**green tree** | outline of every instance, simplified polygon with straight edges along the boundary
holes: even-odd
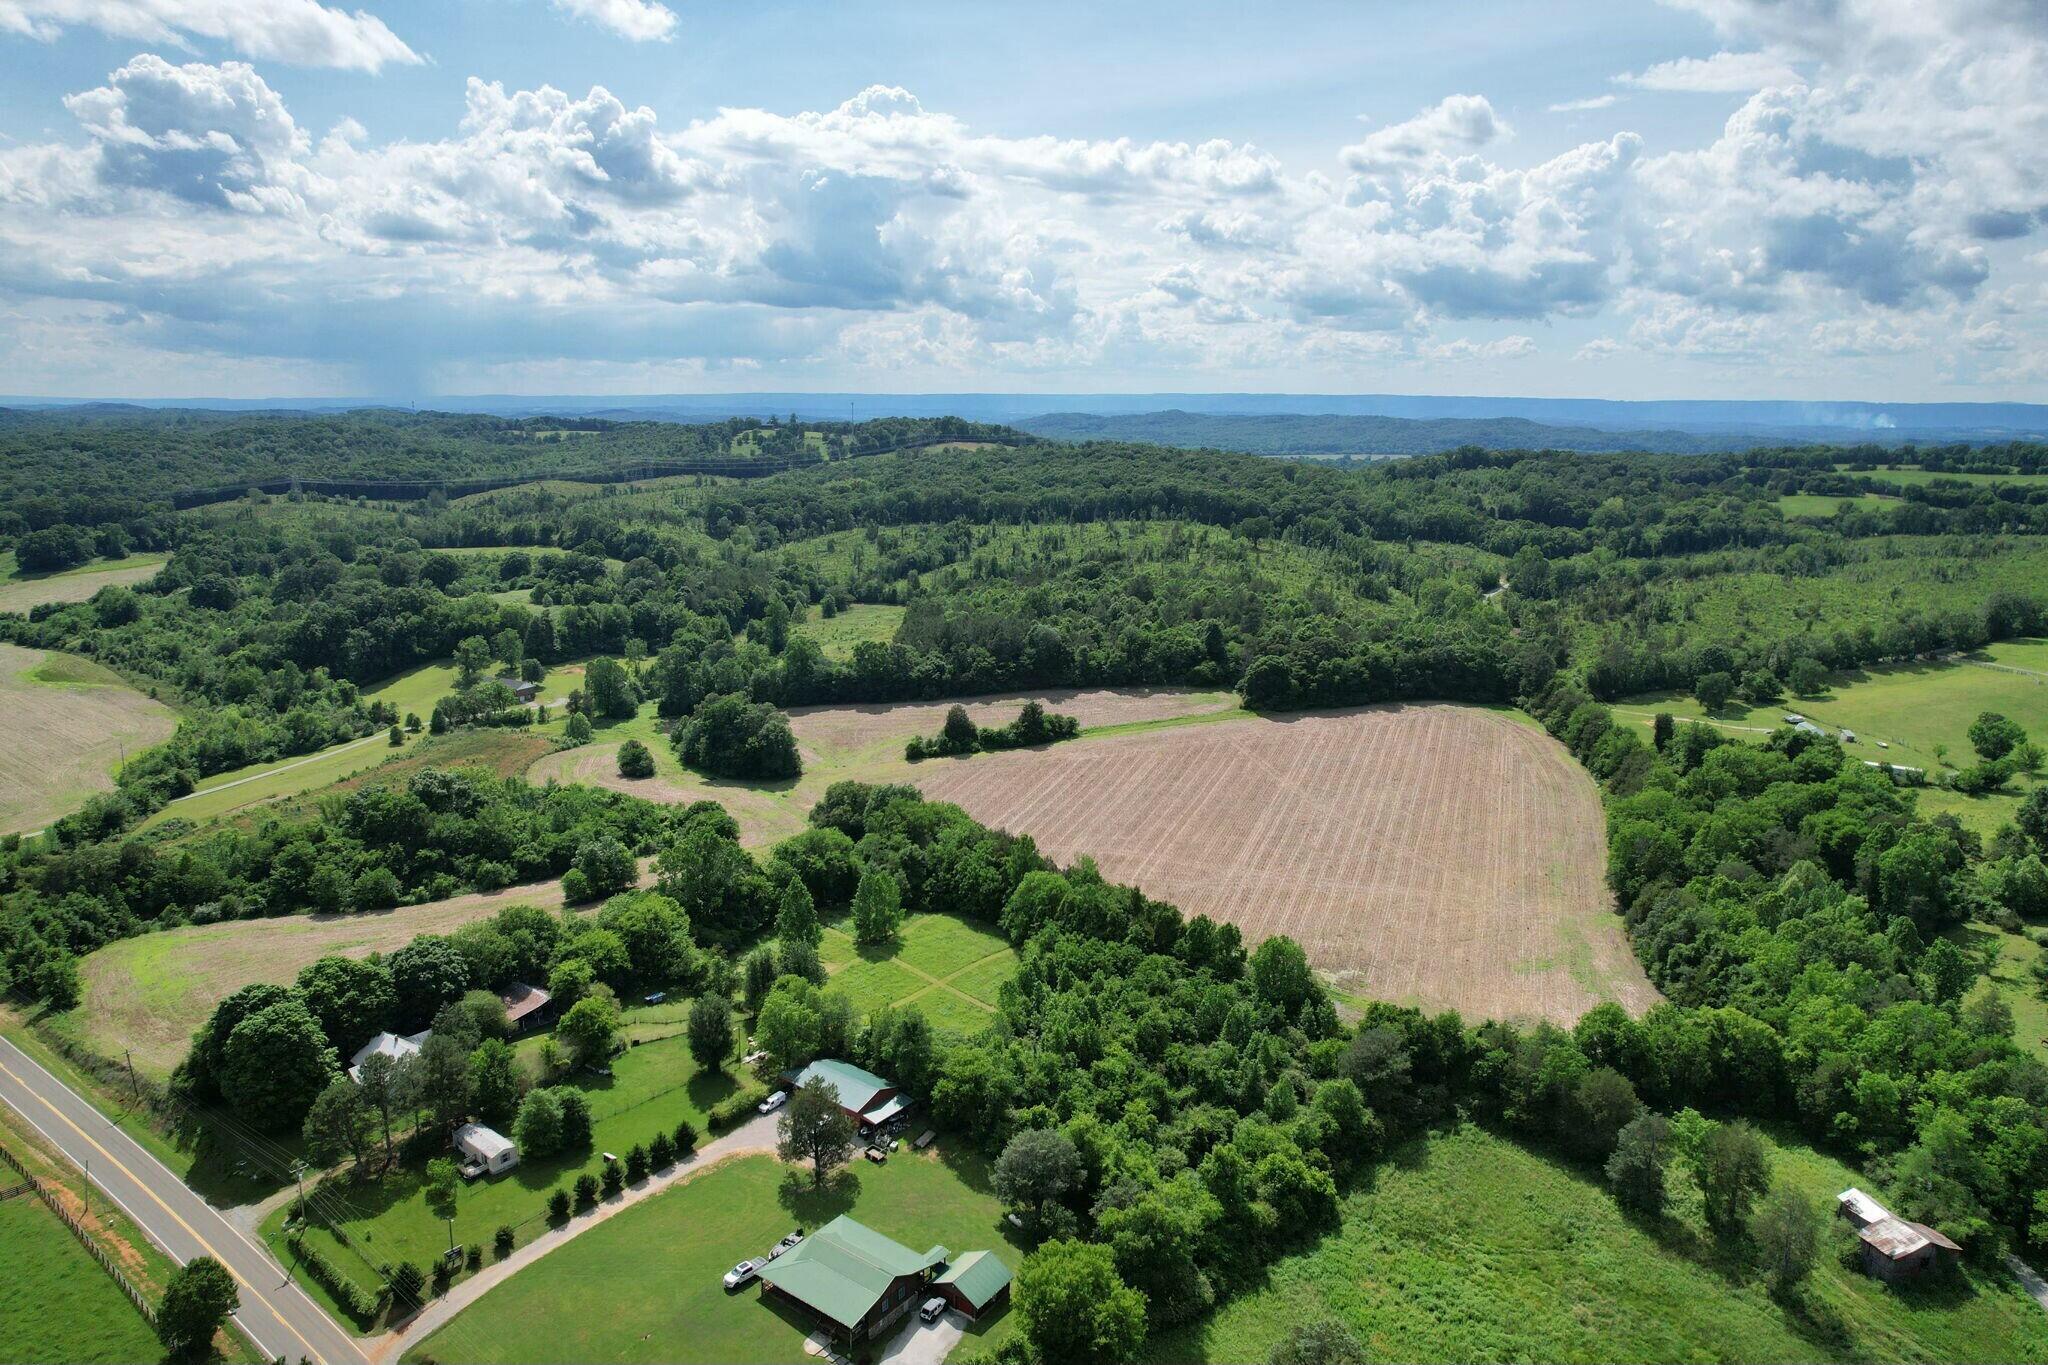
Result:
[[[365,1102],[360,1085],[344,1076],[337,1076],[322,1090],[309,1111],[302,1130],[308,1155],[317,1166],[335,1166],[345,1159],[353,1159],[360,1175],[366,1168],[368,1156],[375,1142],[377,1118]]]
[[[444,937],[421,935],[389,955],[388,966],[397,1001],[397,1030],[410,1033],[426,1028],[444,1006],[460,999],[470,986],[469,964],[454,944]]]
[[[506,1041],[493,1038],[484,1040],[471,1054],[469,1061],[469,1085],[472,1109],[483,1122],[501,1130],[511,1123],[518,1109],[521,1096],[521,1079],[514,1050]]]
[[[298,973],[297,986],[307,1006],[321,1026],[324,1035],[340,1056],[347,1056],[392,1023],[397,1013],[397,998],[390,973],[384,964],[341,956],[326,956],[310,964]]]
[[[1735,693],[1734,679],[1727,672],[1713,672],[1701,676],[1695,681],[1693,692],[1695,698],[1704,710],[1711,714],[1724,708]]]
[[[1650,1112],[1641,1113],[1620,1130],[1604,1171],[1620,1205],[1652,1219],[1662,1214],[1666,1199],[1666,1174],[1671,1152],[1671,1126],[1664,1117]]]
[[[893,942],[899,931],[903,916],[900,883],[894,874],[882,868],[869,868],[862,872],[852,903],[855,941],[864,947]]]
[[[698,996],[692,1003],[687,1025],[688,1045],[693,1059],[702,1070],[714,1073],[722,1071],[732,1055],[735,1043],[735,1033],[730,1002],[725,995],[707,992]]]
[[[1811,1274],[1819,1249],[1822,1221],[1813,1201],[1795,1186],[1782,1182],[1773,1185],[1765,1198],[1749,1217],[1749,1235],[1771,1291],[1781,1297],[1789,1296]]]
[[[423,1188],[425,1201],[433,1216],[444,1221],[451,1220],[456,1216],[461,1180],[460,1172],[454,1160],[442,1157],[430,1160],[427,1165]]]
[[[778,1124],[778,1154],[783,1161],[794,1164],[807,1161],[812,1165],[812,1186],[822,1185],[828,1171],[851,1157],[855,1136],[854,1123],[841,1106],[837,1089],[821,1077],[796,1088],[784,1106]]]
[[[631,889],[638,883],[639,868],[631,854],[618,839],[609,835],[603,835],[580,843],[573,858],[573,870],[581,874],[591,899],[605,899]]]
[[[202,1359],[210,1355],[213,1339],[226,1317],[239,1307],[239,1295],[233,1276],[216,1258],[200,1255],[172,1273],[157,1311],[156,1329],[161,1342],[175,1358]]]
[[[608,1057],[615,1048],[621,1021],[621,1011],[615,995],[601,984],[579,1001],[562,1017],[556,1032],[580,1063],[588,1064]]]
[[[776,922],[776,937],[782,945],[801,943],[816,947],[822,942],[823,931],[818,921],[813,901],[801,878],[791,877],[781,896]]]
[[[1062,1203],[1082,1180],[1081,1158],[1074,1144],[1064,1133],[1053,1129],[1028,1129],[1011,1138],[992,1169],[992,1185],[1007,1210],[1021,1220],[1026,1237],[1036,1240],[1070,1233],[1076,1224],[1073,1214]]]
[[[622,744],[617,759],[619,773],[622,777],[630,779],[645,779],[655,776],[655,764],[649,748],[638,739],[629,739]]]
[[[553,1156],[564,1149],[564,1114],[559,1092],[551,1088],[538,1088],[529,1092],[521,1102],[513,1128],[513,1133],[520,1150],[528,1159],[537,1160]]]
[[[586,668],[584,689],[587,710],[603,718],[616,719],[629,719],[637,713],[640,697],[631,677],[618,661],[610,658],[601,658],[591,662]]]
[[[221,1094],[247,1124],[267,1132],[298,1129],[338,1069],[337,1056],[311,1012],[295,997],[267,1007],[239,1023],[229,1037],[221,1080]]]
[[[1748,1124],[1738,1121],[1717,1125],[1706,1137],[1695,1167],[1708,1226],[1724,1237],[1742,1228],[1758,1195],[1766,1188],[1769,1178],[1769,1158],[1761,1139]]]
[[[1787,677],[1790,688],[1795,695],[1808,697],[1818,695],[1826,690],[1828,679],[1828,670],[1821,662],[1809,656],[1802,656],[1793,660],[1788,669]]]
[[[764,1000],[755,1018],[755,1035],[758,1046],[767,1053],[771,1064],[780,1071],[801,1067],[817,1057],[822,1025],[818,991],[810,982],[799,977],[785,976],[779,979]]]
[[[1366,1365],[1367,1357],[1362,1346],[1349,1329],[1333,1319],[1320,1318],[1294,1324],[1268,1356],[1268,1365]]]
[[[1990,763],[2004,758],[2027,739],[2024,729],[2015,722],[1996,712],[1986,711],[1979,714],[1968,728],[1967,736],[1972,747],[1983,760]]]
[[[565,725],[564,737],[570,745],[579,745],[589,743],[593,735],[593,727],[588,717],[578,712],[571,715]]]
[[[1293,1018],[1307,1001],[1319,994],[1320,989],[1304,952],[1293,940],[1284,936],[1274,936],[1261,943],[1250,959],[1250,970],[1253,989],[1260,998],[1276,1006],[1289,1018]]]
[[[456,686],[458,690],[466,690],[476,685],[491,665],[493,657],[490,646],[484,637],[474,635],[463,638],[455,647],[454,656],[457,667]]]
[[[1040,1360],[1068,1365],[1117,1365],[1135,1357],[1147,1334],[1145,1296],[1127,1286],[1117,1273],[1110,1248],[1071,1240],[1049,1242],[1025,1258],[1016,1280],[1015,1301],[1027,1337]]]

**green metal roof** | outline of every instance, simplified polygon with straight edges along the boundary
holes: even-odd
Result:
[[[823,1079],[837,1090],[842,1108],[865,1114],[879,1093],[892,1088],[891,1083],[872,1073],[846,1062],[822,1058],[808,1065],[793,1078],[793,1086],[800,1087],[816,1079]]]
[[[947,1271],[937,1279],[938,1284],[953,1286],[978,1311],[988,1305],[1003,1288],[1011,1282],[1012,1274],[1008,1267],[989,1251],[977,1250],[966,1253],[950,1265]]]
[[[842,1215],[760,1270],[760,1278],[843,1326],[852,1329],[874,1308],[897,1277],[922,1272],[945,1260],[944,1248],[936,1247],[922,1255]]]

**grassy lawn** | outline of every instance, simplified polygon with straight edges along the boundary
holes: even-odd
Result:
[[[1674,694],[1653,694],[1616,705],[1616,714],[1648,724],[1659,710],[1683,719],[1708,719],[1737,733],[1776,728],[1788,711],[1802,714],[1831,729],[1854,729],[1859,741],[1844,748],[1855,757],[1921,767],[1931,774],[1976,761],[1966,735],[1970,724],[1981,711],[1998,711],[2017,722],[2039,741],[2048,744],[2048,679],[1967,662],[1888,665],[1835,676],[1825,694],[1752,708],[1737,700],[1709,717],[1693,698]],[[1988,833],[2009,820],[2036,779],[2022,774],[2003,792],[1975,798],[1931,789],[1920,792],[1921,808],[1929,814],[1953,813],[1967,825]],[[1971,657],[1980,661],[2048,671],[2048,641],[2030,640],[1993,645]]]
[[[2048,476],[2017,474],[1952,473],[1912,468],[1882,468],[1866,471],[1851,471],[1875,481],[1903,487],[1923,486],[1939,480],[1944,480],[1975,484],[2007,484],[2019,486],[2038,486],[2048,482]]]
[[[764,1302],[754,1287],[728,1296],[719,1279],[736,1260],[759,1254],[794,1226],[810,1230],[844,1213],[920,1252],[936,1242],[956,1253],[988,1248],[1015,1270],[1022,1251],[1007,1241],[983,1160],[973,1155],[943,1155],[945,1143],[924,1155],[899,1154],[884,1165],[856,1162],[823,1191],[812,1191],[803,1175],[786,1181],[785,1168],[767,1156],[745,1157],[723,1164],[590,1230],[501,1285],[405,1356],[475,1363],[560,1361],[801,1362],[810,1325]],[[1007,1310],[976,1325],[960,1351],[991,1349],[1014,1331],[1015,1313]]]
[[[1950,1288],[1928,1285],[1895,1292],[1836,1263],[1832,1241],[1823,1251],[1800,1311],[1776,1304],[1749,1268],[1722,1259],[1701,1230],[1697,1192],[1686,1179],[1672,1215],[1654,1227],[1627,1219],[1593,1175],[1476,1129],[1412,1145],[1367,1188],[1347,1196],[1341,1229],[1273,1267],[1264,1284],[1200,1322],[1155,1338],[1148,1358],[1164,1362],[1263,1360],[1289,1327],[1311,1317],[1335,1316],[1359,1336],[1369,1359],[1603,1361],[2048,1361],[2048,1317],[2002,1272],[1972,1273]],[[1777,1147],[1775,1169],[1827,1209],[1830,1237],[1846,1226],[1831,1216],[1834,1193],[1865,1178],[1808,1148]]]
[[[1873,508],[1898,502],[1899,499],[1876,494],[1865,494],[1847,498],[1807,494],[1781,496],[1776,500],[1779,509],[1785,518],[1830,518],[1838,515],[1845,504],[1863,508]]]
[[[594,1130],[591,1150],[540,1160],[524,1160],[506,1176],[464,1186],[452,1230],[456,1243],[490,1246],[499,1225],[514,1225],[524,1237],[542,1225],[550,1192],[572,1186],[578,1175],[599,1170],[605,1150],[620,1155],[687,1118],[704,1134],[707,1109],[739,1088],[735,1073],[700,1073],[680,1035],[630,1048],[615,1060],[610,1078],[581,1071],[566,1081],[590,1096]],[[369,1288],[377,1284],[376,1266],[410,1259],[424,1268],[449,1245],[449,1227],[429,1211],[422,1191],[423,1165],[407,1164],[365,1183],[340,1176],[321,1183],[315,1205],[331,1226],[314,1226],[306,1240],[334,1265]],[[280,1209],[265,1222],[262,1234],[282,1260],[289,1257],[282,1230],[287,1210]],[[522,1042],[518,1051],[530,1060],[540,1044],[537,1039]],[[334,1235],[334,1225],[342,1229],[347,1244]]]
[[[812,607],[803,620],[792,625],[793,632],[816,642],[828,659],[839,660],[851,658],[855,645],[868,641],[887,643],[892,641],[905,613],[903,606],[876,604],[855,604],[831,618],[823,617],[819,608]]]
[[[92,795],[112,790],[120,762],[169,737],[177,722],[173,711],[101,665],[84,657],[0,644],[0,760],[0,833],[35,831],[74,810]]]
[[[923,914],[907,917],[895,945],[863,949],[854,944],[846,921],[827,926],[820,954],[829,974],[828,988],[846,994],[864,1016],[889,1005],[914,1003],[936,1028],[958,1033],[976,1033],[990,1021],[996,989],[1014,974],[1018,960],[1004,938],[990,927],[947,915]]]
[[[2037,994],[2031,968],[2044,950],[2026,934],[2010,932],[1988,924],[1972,922],[1951,932],[1964,948],[1996,950],[1989,971],[1977,990],[2000,995],[2014,1015],[2014,1040],[2041,1061],[2048,1062],[2048,1003]]]
[[[148,1323],[52,1211],[32,1195],[21,1195],[0,1203],[0,1359],[22,1365],[154,1361],[164,1353]],[[14,1172],[9,1169],[0,1184],[14,1183]]]

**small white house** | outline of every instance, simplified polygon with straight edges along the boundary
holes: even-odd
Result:
[[[454,1136],[454,1145],[463,1158],[460,1170],[465,1179],[473,1179],[486,1174],[495,1176],[510,1170],[519,1163],[516,1143],[492,1129],[479,1124],[469,1123],[458,1128]]]
[[[430,1029],[411,1035],[398,1035],[388,1032],[381,1032],[353,1055],[347,1074],[352,1081],[361,1084],[361,1067],[371,1056],[384,1055],[396,1062],[419,1053],[424,1042],[431,1034]]]

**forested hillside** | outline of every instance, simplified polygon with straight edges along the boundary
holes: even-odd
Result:
[[[1127,415],[1057,412],[1016,422],[1020,429],[1054,441],[1114,440],[1272,455],[1375,457],[1443,453],[1466,445],[1502,449],[1606,452],[1697,453],[1771,444],[1770,438],[1699,435],[1675,430],[1613,431],[1590,427],[1553,425],[1520,418],[1449,418],[1427,419],[1333,415],[1226,415],[1168,411]]]

